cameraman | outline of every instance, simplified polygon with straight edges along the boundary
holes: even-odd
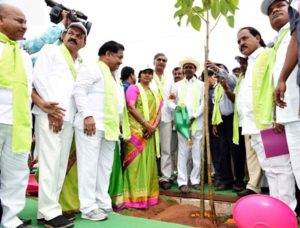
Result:
[[[26,40],[19,41],[19,45],[30,54],[33,54],[39,51],[46,44],[51,44],[56,42],[60,37],[62,33],[68,26],[71,22],[71,21],[68,16],[68,12],[64,10],[63,10],[62,14],[62,18],[61,22],[52,26],[39,36]]]

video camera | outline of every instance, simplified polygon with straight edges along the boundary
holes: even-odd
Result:
[[[87,31],[87,34],[89,34],[92,24],[91,22],[87,21],[86,21],[88,17],[83,13],[79,11],[69,9],[61,4],[56,3],[55,1],[49,0],[45,0],[46,4],[52,8],[50,12],[50,18],[51,22],[55,23],[55,24],[59,23],[62,19],[62,11],[64,10],[68,12],[68,16],[71,21],[74,22],[81,22],[85,27]]]

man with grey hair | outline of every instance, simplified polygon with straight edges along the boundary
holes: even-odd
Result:
[[[167,105],[167,102],[170,95],[173,82],[172,79],[167,77],[164,72],[166,65],[167,61],[167,57],[162,53],[157,53],[154,57],[154,70],[153,79],[151,82],[150,86],[153,91],[156,91],[163,102],[161,113],[161,121],[159,126],[160,136],[161,157],[160,158],[160,173],[161,171],[160,180],[160,185],[163,189],[167,189],[171,188],[172,184],[171,177],[173,173],[173,169],[171,153],[172,128],[172,114],[170,110]]]

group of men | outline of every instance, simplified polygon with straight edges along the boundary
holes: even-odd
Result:
[[[234,90],[228,89],[228,85],[222,84],[223,89],[228,97],[234,102],[233,133],[233,140],[237,145],[240,141],[239,127],[241,127],[241,134],[245,136],[246,150],[246,158],[249,176],[249,181],[245,190],[238,195],[243,196],[260,192],[261,168],[264,172],[269,186],[270,195],[279,199],[286,203],[294,211],[297,203],[295,196],[295,180],[299,187],[299,168],[298,159],[300,151],[299,136],[299,126],[300,122],[299,111],[299,80],[297,81],[297,46],[296,31],[299,15],[297,11],[290,2],[282,0],[263,0],[261,7],[262,13],[268,16],[272,28],[278,33],[271,47],[266,47],[259,31],[252,27],[245,27],[238,30],[237,39],[240,51],[245,56],[237,58],[241,65],[242,72],[238,79]],[[262,130],[268,129],[271,128],[275,134],[283,134],[286,139],[289,153],[282,151],[275,156],[267,154],[269,147],[265,147],[261,134]],[[279,106],[274,106],[273,94],[274,92],[276,104]],[[291,26],[289,23],[289,17],[291,21]],[[219,97],[215,97],[216,102]]]
[[[0,93],[2,98],[0,102],[1,150],[1,184],[0,195],[3,212],[1,220],[1,226],[6,228],[27,227],[16,215],[25,207],[25,193],[28,182],[29,171],[28,166],[28,155],[31,149],[31,112],[35,117],[35,129],[36,145],[35,149],[39,160],[39,173],[38,222],[44,223],[46,227],[70,227],[74,225],[74,216],[63,215],[59,199],[60,194],[66,173],[69,155],[74,133],[73,123],[76,130],[76,145],[77,149],[80,208],[82,214],[82,218],[92,220],[103,220],[107,218],[107,213],[112,211],[111,200],[108,194],[109,180],[113,163],[114,146],[120,135],[120,124],[125,123],[122,119],[125,103],[123,88],[114,73],[122,63],[124,46],[114,41],[109,41],[103,44],[99,50],[97,63],[89,63],[84,61],[77,52],[86,45],[87,31],[81,22],[71,22],[61,36],[62,44],[46,44],[42,48],[33,67],[31,59],[27,52],[21,49],[17,41],[22,40],[27,29],[25,14],[18,8],[8,4],[0,4],[0,50],[1,54],[0,87]],[[125,139],[129,137],[127,128],[123,126],[123,135]],[[35,103],[31,111],[31,100]]]
[[[63,215],[61,207],[58,201],[66,173],[69,154],[75,129],[75,136],[78,164],[78,179],[80,207],[82,218],[96,221],[107,219],[107,213],[112,210],[110,195],[108,195],[109,181],[112,170],[115,145],[121,134],[124,141],[130,137],[125,100],[124,88],[116,75],[116,71],[122,63],[124,46],[116,41],[108,41],[101,46],[98,53],[99,58],[96,63],[85,62],[79,55],[79,50],[85,46],[87,39],[87,30],[80,22],[70,23],[61,36],[62,44],[45,45],[41,50],[33,68],[31,58],[26,51],[20,49],[17,41],[23,39],[27,28],[25,16],[19,8],[6,4],[0,4],[0,134],[0,159],[1,179],[0,196],[3,212],[1,224],[4,228],[26,227],[17,215],[25,206],[25,193],[28,180],[28,153],[31,148],[31,112],[35,117],[36,150],[39,162],[39,180],[38,221],[48,227],[70,227],[74,225],[74,217]],[[245,152],[249,176],[249,181],[241,196],[259,192],[261,169],[265,172],[271,195],[283,201],[294,211],[297,203],[295,196],[295,183],[300,184],[299,164],[298,160],[300,149],[299,86],[297,82],[297,48],[296,29],[298,18],[289,27],[289,11],[298,14],[285,0],[264,0],[261,7],[263,13],[268,16],[272,28],[279,33],[272,48],[266,48],[261,36],[255,28],[249,27],[241,28],[237,35],[239,49],[244,56],[240,60],[242,73],[238,77],[230,76],[223,65],[207,61],[206,66],[214,71],[210,75],[218,75],[218,83],[212,95],[211,126],[212,138],[221,138],[219,150],[226,148],[225,152],[213,151],[213,161],[219,190],[225,189],[230,184],[234,184],[237,191],[243,190]],[[195,76],[200,64],[195,60],[187,58],[180,62],[180,68],[173,69],[174,81],[164,73],[168,57],[159,52],[154,58],[154,72],[151,87],[159,94],[163,101],[160,125],[161,153],[159,169],[161,187],[168,190],[172,185],[174,170],[174,149],[178,144],[177,181],[181,193],[188,193],[191,187],[200,190],[200,166],[204,100],[204,84]],[[266,157],[260,130],[272,127],[274,118],[274,130],[280,133],[285,132],[289,153],[271,157]],[[174,113],[179,106],[186,107],[190,122],[189,137],[193,143],[179,133],[174,135]],[[127,68],[123,73],[129,75],[122,78],[132,84],[136,81],[133,69]],[[278,108],[272,106],[274,87]],[[232,174],[230,154],[231,152],[234,168]],[[31,111],[31,99],[35,105]],[[247,62],[247,68],[243,65],[242,60]],[[193,163],[189,169],[190,158]],[[243,151],[245,139],[246,151]]]

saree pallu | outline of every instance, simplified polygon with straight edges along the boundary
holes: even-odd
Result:
[[[153,134],[147,141],[143,136],[143,128],[140,123],[136,121],[130,113],[129,118],[132,138],[124,143],[124,160],[123,164],[124,172],[124,193],[125,207],[130,208],[146,208],[152,205],[159,203],[159,191],[155,145],[155,138]],[[155,121],[157,114],[154,95],[152,93],[150,89],[144,92],[146,92],[148,103],[150,117],[150,121]],[[139,112],[143,113],[142,101],[139,94],[136,101],[136,107]]]

